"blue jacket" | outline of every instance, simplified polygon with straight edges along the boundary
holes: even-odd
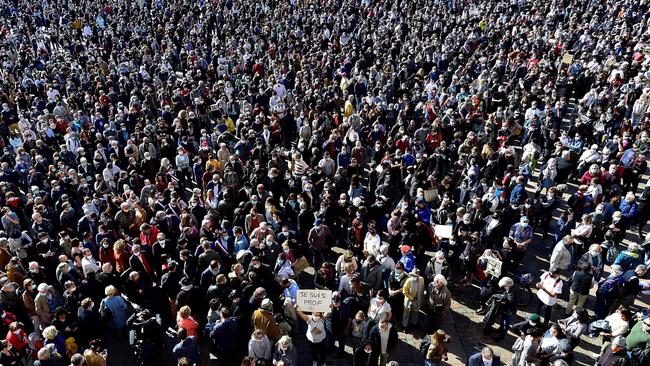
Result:
[[[518,184],[513,189],[510,195],[510,203],[513,204],[518,205],[523,204],[527,196],[524,185]]]
[[[629,226],[636,217],[638,212],[638,205],[635,201],[629,204],[626,200],[622,200],[619,207],[623,217],[625,218],[627,226],[628,224]]]
[[[406,273],[410,273],[415,266],[415,260],[414,256],[412,252],[408,252],[410,253],[403,255],[399,261],[400,262],[404,264],[404,270]]]
[[[478,352],[470,357],[468,361],[467,366],[484,366],[484,365],[481,352]],[[496,355],[493,355],[492,364],[492,366],[500,366],[502,365],[500,359],[500,357]]]
[[[194,336],[189,336],[184,340],[175,345],[173,349],[173,354],[179,359],[183,357],[187,357],[192,363],[198,362],[199,358],[199,350]]]
[[[211,332],[210,337],[214,342],[220,350],[232,350],[236,348],[238,344],[238,337],[236,337],[237,331],[238,326],[236,318],[230,318],[216,323]]]
[[[126,326],[126,322],[127,318],[126,313],[128,307],[126,301],[120,296],[116,295],[116,296],[104,298],[101,302],[100,307],[100,314],[102,309],[106,308],[110,311],[110,315],[109,326],[114,329],[120,329]]]

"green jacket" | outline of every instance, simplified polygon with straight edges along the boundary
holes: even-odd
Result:
[[[645,358],[650,358],[650,333],[643,330],[643,321],[638,321],[634,326],[626,338],[626,348],[630,351],[635,348],[639,348],[643,350],[643,354]]]

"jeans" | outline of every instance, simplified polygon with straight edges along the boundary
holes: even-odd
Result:
[[[515,316],[514,314],[503,313],[501,318],[501,322],[500,337],[504,339],[507,334],[508,330],[511,323],[514,320]]]

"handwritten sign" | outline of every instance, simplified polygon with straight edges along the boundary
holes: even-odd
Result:
[[[332,292],[331,290],[298,290],[297,296],[297,300],[298,310],[305,312],[328,312],[330,308]]]
[[[450,225],[435,225],[434,230],[436,236],[441,239],[448,239],[452,238],[453,227]]]
[[[566,54],[563,55],[562,59],[562,63],[570,65],[572,63],[574,56],[574,55],[566,53]]]
[[[487,257],[488,261],[486,271],[486,273],[493,276],[497,278],[501,276],[502,264],[502,262],[496,258],[492,257]]]

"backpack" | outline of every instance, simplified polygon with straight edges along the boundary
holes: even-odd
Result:
[[[620,252],[617,248],[615,243],[611,243],[613,244],[607,249],[605,260],[605,261],[608,265],[612,265],[616,259]]]
[[[604,279],[598,287],[597,292],[602,295],[609,297],[611,296],[615,296],[622,291],[623,276],[616,276],[618,277]]]

